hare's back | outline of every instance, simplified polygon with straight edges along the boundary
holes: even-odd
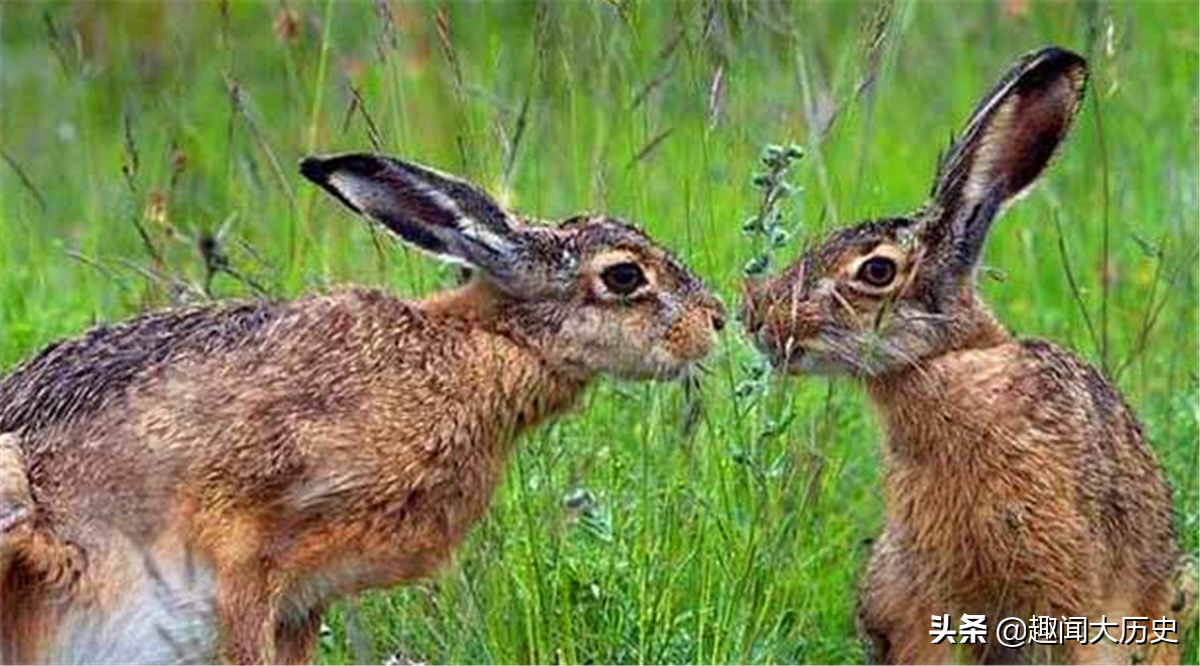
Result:
[[[1089,457],[1141,468],[1150,465],[1157,467],[1153,456],[1145,443],[1141,426],[1119,392],[1099,370],[1070,351],[1043,340],[1026,339],[1019,342],[1022,369],[1018,372],[1013,387],[1033,406],[1038,423],[1046,428],[1088,443],[1090,451],[1081,451]]]
[[[1020,343],[1027,371],[1021,374],[1035,423],[1053,435],[1045,441],[1063,445],[1074,473],[1074,496],[1095,532],[1107,541],[1112,571],[1130,573],[1169,572],[1173,554],[1171,534],[1169,491],[1155,455],[1144,438],[1142,427],[1116,387],[1096,368],[1069,351],[1042,340],[1024,340]]]
[[[0,432],[19,432],[31,435],[42,429],[88,418],[122,397],[136,381],[189,356],[212,357],[244,345],[279,316],[283,309],[282,304],[265,302],[228,303],[151,313],[114,325],[101,325],[74,339],[51,344],[0,381]]]
[[[77,339],[51,346],[0,383],[0,430],[17,432],[33,485],[44,509],[119,525],[123,531],[154,535],[167,511],[190,486],[199,493],[209,486],[247,502],[262,502],[283,491],[317,454],[312,446],[335,440],[364,444],[356,435],[381,385],[396,384],[395,377],[406,374],[422,379],[422,389],[433,391],[432,371],[418,372],[456,339],[432,325],[416,307],[378,291],[352,290],[286,302],[232,303],[147,315],[115,326],[98,328]],[[415,421],[418,415],[404,413],[397,419]]]
[[[75,339],[53,343],[0,381],[0,432],[22,432],[24,441],[36,441],[36,432],[102,418],[105,411],[129,408],[130,397],[153,392],[157,386],[188,381],[190,388],[243,382],[240,386],[248,397],[268,373],[320,371],[331,381],[341,370],[363,369],[362,364],[394,351],[387,346],[418,348],[432,340],[446,341],[445,331],[438,331],[417,308],[406,302],[375,290],[351,289],[324,295],[313,295],[294,301],[231,301],[146,314],[114,325],[99,325]],[[174,402],[197,396],[172,394]],[[285,379],[301,390],[294,374]]]

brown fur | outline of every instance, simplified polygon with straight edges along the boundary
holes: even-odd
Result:
[[[578,268],[534,295],[524,295],[486,269],[463,288],[411,303],[376,291],[355,289],[279,303],[223,304],[150,315],[53,346],[0,382],[0,425],[19,436],[20,453],[0,447],[1,499],[29,497],[15,484],[28,482],[35,508],[19,537],[0,536],[8,566],[0,580],[0,655],[3,661],[103,660],[113,655],[147,661],[202,661],[220,657],[237,662],[311,661],[322,611],[336,598],[427,576],[443,565],[488,504],[517,434],[571,407],[596,373],[630,377],[671,377],[709,353],[722,308],[695,277],[635,228],[602,218],[587,218],[552,232]],[[636,299],[611,299],[595,275],[615,253],[642,266],[650,281]],[[80,634],[133,643],[141,634],[166,642],[167,653],[87,645]],[[150,601],[164,605],[117,629],[92,627]],[[466,209],[483,194],[433,185]],[[76,563],[72,579],[51,578],[43,561]],[[439,210],[444,198],[423,201]]]
[[[931,644],[931,616],[949,614],[955,627],[963,613],[985,614],[992,631],[1003,617],[1122,616],[1170,617],[1175,546],[1171,531],[1169,490],[1133,414],[1107,379],[1076,356],[1044,341],[1012,339],[975,293],[974,270],[993,216],[1038,177],[1069,127],[1083,94],[1086,66],[1079,56],[1052,48],[1023,58],[985,99],[940,168],[932,202],[912,216],[869,222],[835,233],[772,281],[747,286],[744,320],[760,346],[781,367],[799,373],[849,374],[862,380],[887,434],[885,453],[887,520],[860,583],[860,624],[880,660],[901,663],[949,663],[957,658],[950,643]],[[1074,662],[1131,661],[1134,649],[1106,643],[1068,648],[1064,656]],[[1000,648],[993,633],[973,657],[986,662],[1033,657],[1034,650],[1013,653]],[[896,272],[885,284],[873,284],[862,267],[879,258],[891,260]],[[1177,657],[1169,647],[1148,655],[1143,645],[1136,658],[1169,661]]]

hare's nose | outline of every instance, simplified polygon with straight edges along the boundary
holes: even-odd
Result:
[[[748,332],[752,334],[757,332],[762,326],[764,322],[763,312],[765,288],[761,280],[749,279],[743,283],[743,297],[739,314],[739,319]]]
[[[716,332],[723,330],[727,322],[726,308],[722,301],[714,295],[704,294],[695,305],[698,309],[700,313],[707,312],[712,326]]]
[[[745,328],[748,333],[755,334],[762,327],[763,321],[753,305],[745,302],[739,312],[739,320]]]
[[[711,316],[713,328],[718,332],[723,330],[726,324],[726,315],[722,312],[714,312]]]

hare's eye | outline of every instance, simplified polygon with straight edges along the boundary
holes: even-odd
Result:
[[[601,274],[601,278],[607,289],[615,294],[623,296],[630,294],[646,283],[646,279],[642,270],[636,263],[624,262],[612,265],[604,269]]]
[[[895,279],[897,268],[895,261],[885,257],[874,257],[865,261],[859,268],[855,278],[873,287],[886,287]]]

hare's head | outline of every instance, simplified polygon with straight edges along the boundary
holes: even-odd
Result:
[[[475,273],[475,286],[490,294],[481,322],[536,348],[550,362],[566,370],[587,373],[603,372],[626,378],[669,378],[677,376],[709,353],[724,322],[724,307],[700,280],[666,250],[633,225],[602,215],[576,216],[557,225],[539,223],[508,212],[478,187],[432,169],[379,155],[351,154],[303,160],[300,171],[355,211],[379,223],[413,245],[440,258],[469,266]]]
[[[1050,47],[1023,57],[979,104],[964,131],[940,162],[931,201],[912,215],[867,222],[832,233],[781,274],[762,283],[747,283],[742,318],[749,332],[777,366],[792,372],[878,376],[971,342],[987,316],[975,296],[974,273],[991,223],[1004,207],[1034,184],[1066,135],[1083,98],[1087,75],[1086,61],[1074,53]]]

